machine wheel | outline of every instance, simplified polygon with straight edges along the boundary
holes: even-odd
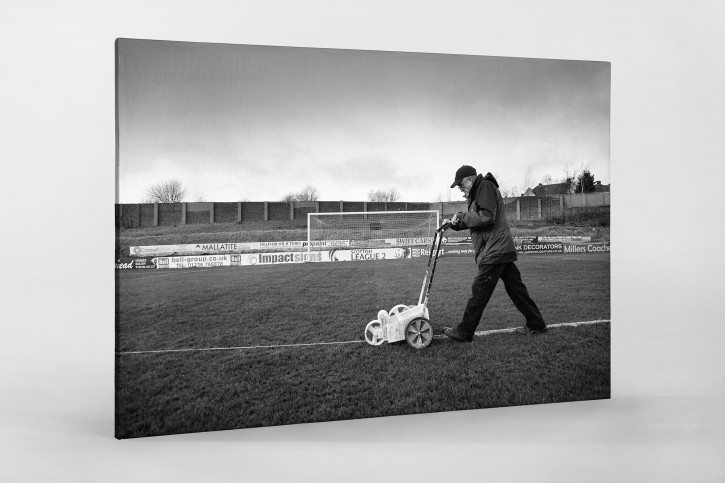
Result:
[[[397,305],[392,308],[391,309],[389,313],[390,316],[398,315],[398,314],[408,310],[412,307],[402,304],[398,304],[400,305]]]
[[[425,318],[420,317],[412,320],[407,324],[405,331],[405,339],[410,346],[416,349],[422,349],[427,347],[433,341],[433,328],[429,320]]]
[[[385,340],[382,323],[378,320],[373,320],[366,325],[365,332],[365,338],[366,342],[372,345],[378,345],[382,344]]]

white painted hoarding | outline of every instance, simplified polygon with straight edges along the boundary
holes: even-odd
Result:
[[[257,251],[270,249],[291,250],[302,250],[307,248],[309,242],[305,241],[281,241],[259,242],[221,243],[209,243],[191,244],[171,245],[137,246],[130,247],[130,255],[135,257],[146,256],[194,255],[236,253],[242,253],[250,251]],[[311,242],[313,246],[330,247],[338,247],[351,246],[352,242],[349,240],[328,240],[324,241]]]

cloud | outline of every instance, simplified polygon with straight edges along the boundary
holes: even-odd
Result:
[[[565,166],[589,165],[603,182],[608,179],[609,147],[609,65],[605,63],[493,57],[224,46],[138,42],[122,53],[134,62],[122,62],[120,111],[120,183],[122,201],[135,201],[152,180],[178,177],[192,190],[211,200],[277,200],[308,185],[316,186],[322,199],[364,200],[370,190],[396,188],[407,201],[427,201],[448,196],[451,176],[461,164],[471,164],[483,172],[493,171],[503,183],[518,185],[529,167],[536,176],[558,178]]]

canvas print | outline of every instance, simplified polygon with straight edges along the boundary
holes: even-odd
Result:
[[[116,39],[115,436],[127,438],[610,398],[610,63],[599,60],[538,59],[431,53],[398,52]]]

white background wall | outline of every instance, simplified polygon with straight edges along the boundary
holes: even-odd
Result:
[[[21,206],[2,221],[0,373],[0,481],[191,481],[461,481],[468,476],[477,481],[711,481],[724,479],[725,380],[722,315],[723,230],[716,213],[706,211],[722,193],[725,113],[725,65],[723,58],[725,3],[717,1],[379,1],[141,1],[67,2],[4,0],[0,4],[0,150],[2,206]],[[613,399],[609,401],[498,409],[117,441],[113,440],[113,311],[114,93],[114,39],[118,37],[275,45],[612,61],[611,181],[615,197],[612,236]],[[61,203],[70,216],[49,218],[47,206]],[[85,210],[85,224],[76,226],[74,210]]]

